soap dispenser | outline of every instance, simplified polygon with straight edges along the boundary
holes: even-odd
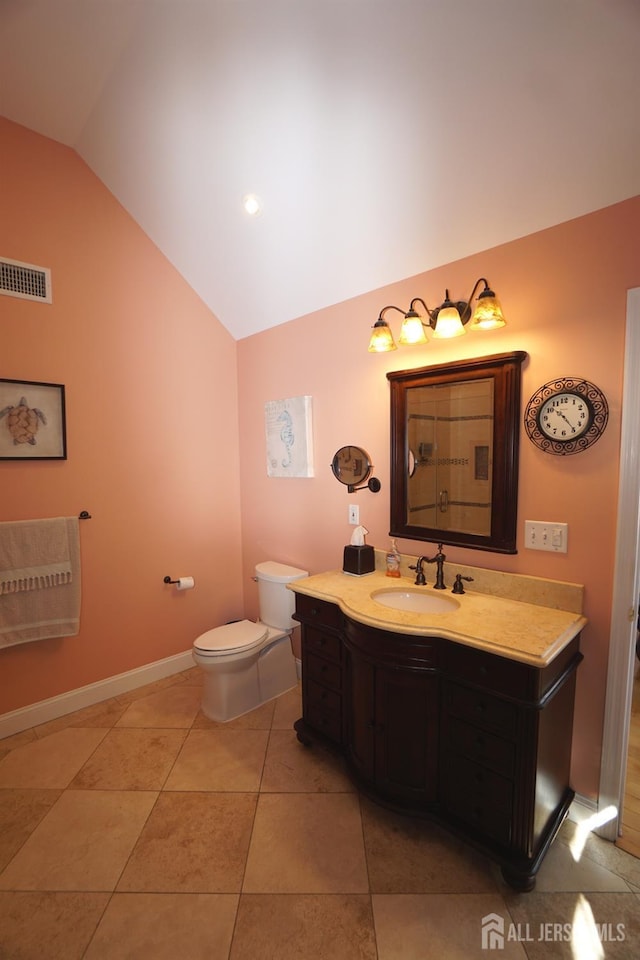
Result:
[[[386,576],[394,578],[401,578],[400,566],[401,558],[396,543],[395,538],[391,538],[390,544],[390,548],[386,555]]]

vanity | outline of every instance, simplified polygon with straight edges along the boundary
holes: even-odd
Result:
[[[301,625],[303,715],[294,725],[299,740],[308,747],[317,739],[341,752],[356,783],[367,796],[397,811],[433,819],[499,863],[506,882],[519,891],[533,890],[537,871],[574,798],[569,779],[576,670],[583,656],[579,651],[580,631],[587,621],[581,614],[581,595],[558,596],[552,585],[546,595],[540,580],[531,587],[541,593],[532,604],[511,591],[518,599],[472,591],[451,599],[451,593],[413,585],[413,576],[391,579],[378,569],[368,576],[354,577],[337,570],[316,575],[289,585],[296,595],[295,618]],[[416,595],[449,598],[448,611],[426,612],[410,608]],[[409,596],[409,609],[389,607],[395,593]],[[530,579],[513,576],[509,582]],[[527,583],[519,587],[526,597]]]

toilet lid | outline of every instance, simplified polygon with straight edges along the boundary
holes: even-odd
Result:
[[[268,628],[263,624],[246,620],[242,620],[211,629],[198,637],[194,643],[194,647],[199,650],[213,655],[226,653],[236,650],[247,650],[263,641],[268,633]]]

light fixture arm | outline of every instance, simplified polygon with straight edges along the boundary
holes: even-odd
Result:
[[[401,308],[394,305],[386,305],[380,312],[378,321],[384,320],[384,314],[389,310],[393,309],[405,316],[405,311]]]

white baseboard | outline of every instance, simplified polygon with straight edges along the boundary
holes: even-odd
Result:
[[[598,806],[596,801],[582,795],[576,794],[568,814],[568,819],[579,824],[593,817],[598,812]]]
[[[0,716],[0,740],[34,726],[41,724],[155,681],[185,670],[194,665],[191,648],[189,650],[155,662],[150,663],[127,672],[72,690],[60,695],[35,703]]]

